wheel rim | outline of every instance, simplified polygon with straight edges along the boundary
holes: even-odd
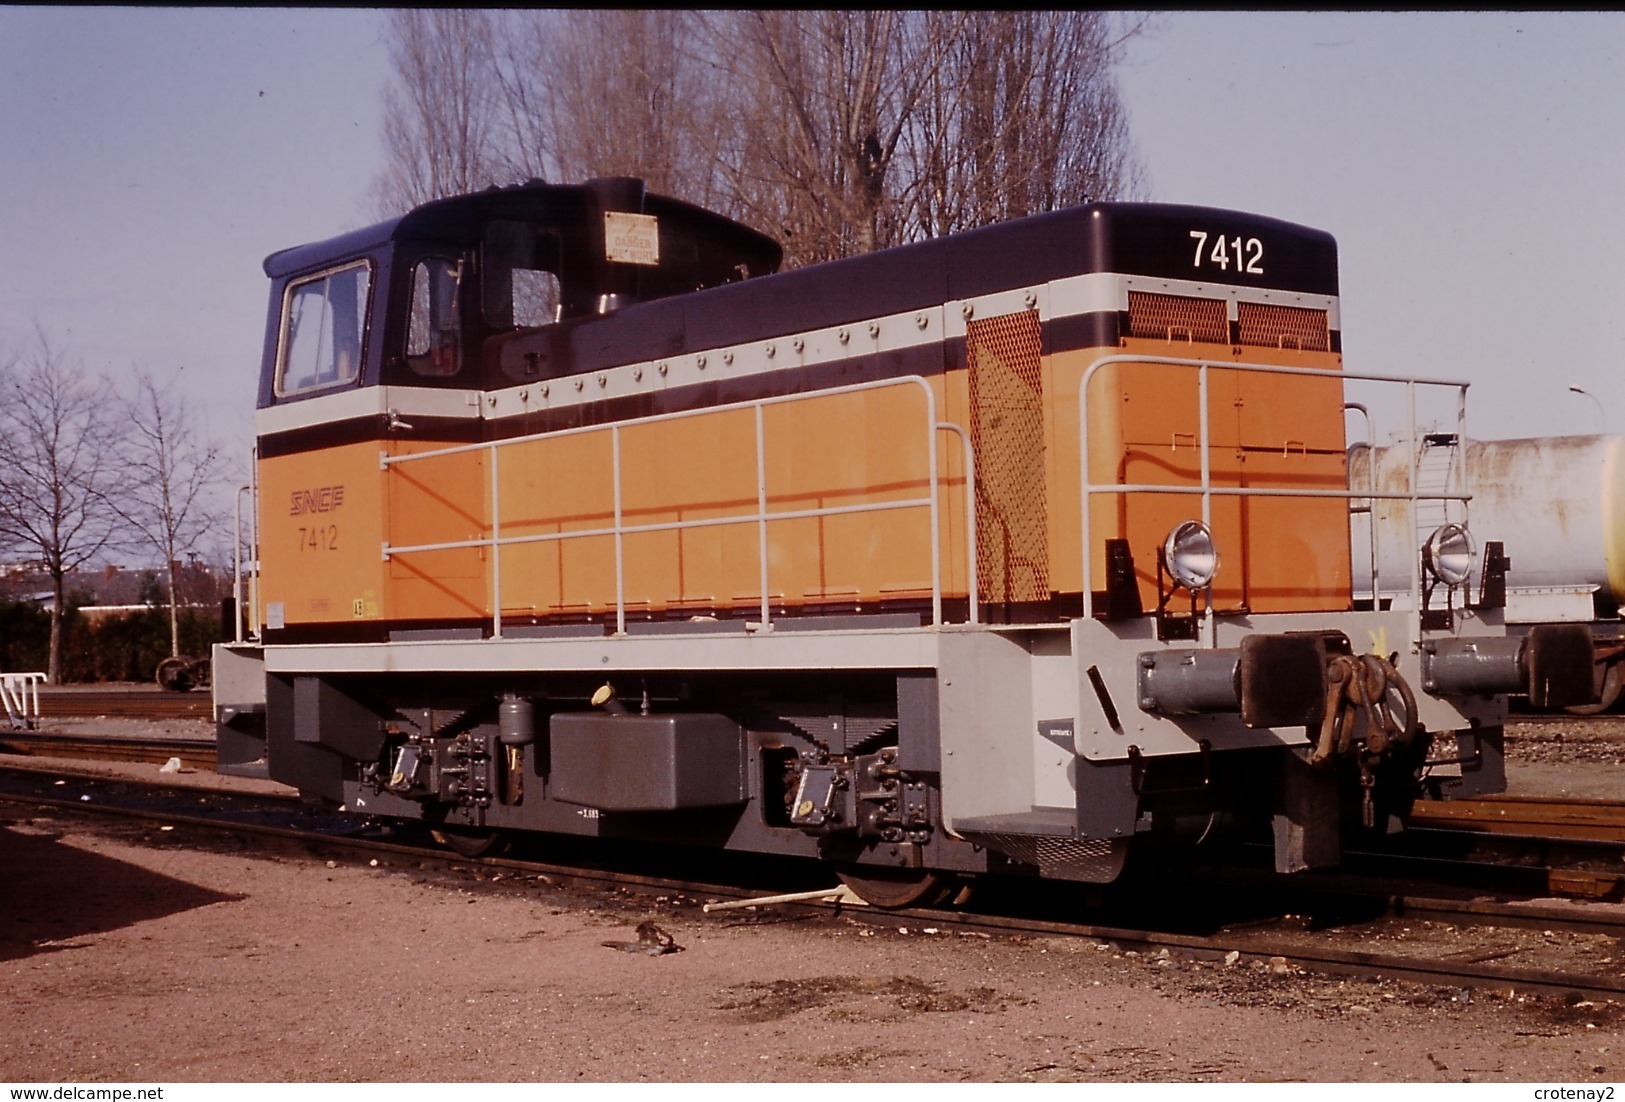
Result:
[[[436,841],[461,856],[473,858],[493,855],[506,846],[508,839],[504,833],[493,829],[441,826],[430,831]]]
[[[193,686],[189,660],[176,657],[169,657],[160,662],[156,671],[156,680],[159,685],[169,691],[180,692],[189,691]]]
[[[959,886],[956,878],[951,875],[927,870],[864,868],[837,868],[837,874],[844,885],[867,904],[882,909],[897,909],[915,906],[931,906],[945,901]]]
[[[1584,716],[1595,715],[1610,710],[1619,700],[1625,679],[1622,675],[1620,662],[1610,662],[1600,680],[1598,701],[1593,704],[1571,706],[1565,709],[1569,714]]]

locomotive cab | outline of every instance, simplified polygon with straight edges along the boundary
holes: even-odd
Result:
[[[645,195],[641,180],[618,178],[592,181],[580,187],[551,187],[539,183],[431,202],[397,219],[335,239],[274,254],[264,264],[273,283],[273,306],[259,402],[260,409],[355,386],[494,388],[509,383],[570,374],[572,343],[594,340],[574,332],[622,308],[776,271],[783,254],[776,242],[737,223],[675,200]]]

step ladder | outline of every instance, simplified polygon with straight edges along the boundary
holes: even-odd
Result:
[[[1420,494],[1465,496],[1464,453],[1457,433],[1431,433],[1425,435],[1416,456],[1412,477],[1413,492]],[[1466,504],[1459,500],[1442,500],[1435,498],[1414,502],[1414,547],[1420,548],[1438,527],[1447,523],[1466,524]]]

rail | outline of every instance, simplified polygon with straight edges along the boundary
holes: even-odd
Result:
[[[492,559],[489,566],[492,636],[503,637],[501,554],[503,547],[608,537],[614,540],[615,633],[626,633],[627,602],[623,544],[630,535],[754,524],[757,529],[760,631],[772,630],[768,526],[782,521],[917,509],[928,509],[930,530],[931,614],[933,627],[943,624],[942,509],[937,434],[948,431],[960,438],[964,462],[968,611],[968,623],[978,623],[974,454],[969,436],[959,425],[937,421],[935,393],[926,379],[917,374],[817,391],[736,402],[613,423],[531,434],[499,441],[453,446],[394,456],[382,453],[379,461],[385,471],[409,463],[481,451],[489,455],[489,537],[407,545],[381,544],[384,559],[417,553],[488,548]],[[764,412],[768,407],[815,398],[830,398],[900,386],[918,386],[925,399],[924,419],[928,492],[923,496],[847,505],[781,510],[769,509]],[[629,525],[623,514],[622,433],[644,426],[718,415],[749,409],[755,421],[756,509],[728,516]],[[609,433],[611,454],[611,524],[587,529],[505,536],[501,532],[500,454],[505,449],[537,441]]]
[[[1201,521],[1211,529],[1213,497],[1264,497],[1338,499],[1366,502],[1370,510],[1379,499],[1405,502],[1407,524],[1414,530],[1417,502],[1430,500],[1467,502],[1472,498],[1463,473],[1460,493],[1418,493],[1415,484],[1415,469],[1419,448],[1416,409],[1416,387],[1423,386],[1457,390],[1457,440],[1465,440],[1465,402],[1468,383],[1329,369],[1253,363],[1235,363],[1205,359],[1126,354],[1103,357],[1089,366],[1080,382],[1079,407],[1083,617],[1094,616],[1090,501],[1094,495],[1165,494],[1201,496]],[[1374,476],[1365,490],[1295,489],[1267,487],[1217,486],[1212,484],[1209,374],[1212,369],[1227,371],[1396,384],[1405,387],[1406,441],[1412,452],[1407,491],[1377,491]],[[1089,389],[1098,371],[1116,364],[1155,365],[1194,369],[1197,373],[1197,396],[1200,478],[1197,486],[1153,483],[1093,483],[1089,473]],[[1421,640],[1420,555],[1411,561],[1411,632],[1413,643]],[[1211,589],[1207,590],[1202,619],[1203,642],[1215,646]],[[1362,406],[1344,406],[1362,413],[1371,425],[1370,413]]]

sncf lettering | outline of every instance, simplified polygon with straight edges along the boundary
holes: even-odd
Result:
[[[292,491],[290,495],[290,506],[289,515],[297,516],[315,513],[327,513],[342,507],[344,499],[344,485],[338,485]]]

